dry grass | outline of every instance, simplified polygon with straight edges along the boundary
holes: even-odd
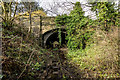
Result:
[[[119,72],[120,70],[118,62],[119,59],[118,54],[118,28],[114,27],[116,28],[112,29],[111,30],[109,33],[101,31],[102,30],[96,30],[96,32],[93,36],[93,40],[94,40],[91,46],[85,49],[86,50],[81,52],[80,50],[76,51],[76,53],[74,53],[74,51],[69,53],[69,57],[70,55],[72,59],[72,63],[73,62],[77,64],[79,64],[80,68],[86,71],[87,70],[86,74],[89,74],[89,78],[90,76],[92,77],[96,77],[113,78],[120,77],[120,72]],[[87,75],[86,77],[88,77]]]

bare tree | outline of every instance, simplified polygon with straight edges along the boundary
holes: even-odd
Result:
[[[12,2],[6,3],[8,2],[3,2],[3,0],[1,0],[1,3],[0,4],[2,8],[2,15],[0,15],[0,16],[3,20],[4,22],[9,21],[12,23],[15,18],[16,13],[18,4],[18,2]],[[14,4],[14,8],[13,6]]]
[[[73,4],[72,2],[66,2],[65,0],[64,2],[59,2],[55,0],[52,0],[52,2],[40,2],[40,3],[43,6],[44,10],[47,12],[48,15],[50,16],[62,15],[62,14],[69,14],[70,10],[72,10]],[[44,5],[44,4],[46,4]],[[42,4],[43,4],[43,5]]]
[[[31,15],[33,11],[42,10],[44,10],[40,7],[39,6],[38,2],[35,1],[35,0],[32,2],[22,2],[22,3],[24,6],[26,13],[27,11],[29,15],[30,25],[28,32],[32,33],[31,32],[32,28],[32,22]]]

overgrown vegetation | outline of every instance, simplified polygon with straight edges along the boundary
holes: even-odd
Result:
[[[91,35],[92,35],[94,31],[93,32],[92,27],[90,30],[89,26],[91,25],[92,21],[91,19],[87,19],[89,18],[84,16],[84,12],[82,10],[81,6],[79,2],[77,2],[74,7],[69,16],[65,15],[59,16],[56,18],[56,21],[57,25],[65,26],[66,24],[67,28],[67,35],[66,39],[68,40],[68,47],[72,49],[76,49],[79,48],[83,49],[87,46],[85,46],[88,41],[88,40],[90,36]]]
[[[84,13],[79,2],[77,2],[73,8],[69,15],[64,14],[66,15],[58,16],[56,18],[56,23],[57,25],[66,26],[67,28],[67,35],[69,35],[65,38],[68,40],[68,45],[69,51],[67,55],[68,59],[74,64],[77,64],[81,70],[85,71],[85,76],[89,78],[90,77],[99,78],[116,78],[120,77],[120,75],[119,68],[120,70],[119,63],[120,65],[119,60],[118,45],[119,41],[118,36],[118,31],[120,20],[118,12],[118,6],[115,6],[115,4],[111,2],[103,2],[89,3],[92,5],[91,10],[96,12],[97,19],[95,20],[89,19],[89,18],[84,16]]]
[[[79,65],[80,69],[87,71],[85,73],[90,75],[86,75],[86,77],[90,77],[91,76],[95,78],[101,77],[102,78],[116,78],[120,77],[119,66],[120,63],[117,62],[119,62],[118,49],[118,28],[116,28],[112,30],[115,30],[110,32],[109,31],[108,36],[104,31],[100,30],[96,30],[96,32],[92,36],[94,41],[93,42],[91,45],[83,50],[75,50],[71,51],[70,49],[68,56],[68,57],[70,60],[72,62]]]
[[[34,38],[32,36],[27,39],[26,40],[27,33],[28,32],[22,29],[20,29],[24,31],[20,32],[19,31],[20,25],[19,28],[17,24],[18,29],[17,27],[16,31],[14,28],[11,28],[11,30],[5,29],[3,31],[3,44],[2,55],[4,56],[3,59],[3,65],[2,63],[3,69],[2,67],[3,73],[3,78],[1,79],[5,80],[9,79],[10,80],[17,80],[17,79],[19,80],[38,79],[37,75],[38,77],[39,73],[38,75],[39,71],[39,68],[40,70],[43,66],[44,65],[45,67],[45,62],[43,62],[47,60],[47,56],[45,60],[45,54],[42,53],[47,51],[44,51],[46,50],[40,48],[35,42],[33,43]],[[34,77],[35,76],[37,77]]]
[[[0,17],[1,17],[3,21],[2,24],[3,28],[2,37],[2,70],[3,74],[0,77],[3,76],[2,80],[54,80],[59,78],[62,79],[69,79],[76,78],[74,79],[87,78],[120,78],[120,67],[119,52],[118,48],[119,48],[118,44],[120,41],[118,37],[118,33],[120,20],[118,12],[118,9],[116,8],[114,3],[110,2],[102,2],[90,3],[92,7],[91,6],[91,10],[96,12],[97,19],[95,20],[90,19],[87,15],[87,17],[84,16],[84,12],[81,6],[80,2],[76,2],[72,10],[68,16],[67,14],[60,16],[60,15],[56,17],[56,25],[60,27],[61,26],[66,26],[67,35],[66,40],[69,42],[67,43],[68,49],[68,53],[63,52],[57,48],[50,50],[43,49],[41,46],[38,46],[39,40],[36,39],[33,35],[31,29],[32,31],[32,24],[31,20],[34,15],[34,14],[46,16],[46,14],[42,11],[41,10],[42,8],[37,9],[37,12],[32,6],[38,7],[36,3],[23,3],[25,11],[28,11],[22,15],[28,15],[30,20],[30,30],[26,29],[28,28],[23,28],[24,24],[18,24],[14,22],[15,18],[16,17],[20,17],[21,15],[19,11],[18,15],[16,15],[17,9],[17,7],[20,8],[20,4],[19,7],[17,2],[13,3],[9,3],[5,4],[4,2],[0,3],[2,4],[3,13]],[[61,31],[59,28],[59,42],[61,45]],[[15,5],[17,5],[13,8],[11,7]],[[30,5],[28,6],[25,8],[26,5]]]
[[[39,41],[32,35],[34,34],[29,34],[28,29],[23,26],[25,25],[21,22],[18,22],[18,24],[14,22],[15,18],[12,23],[8,18],[7,20],[3,20],[2,25],[3,30],[2,35],[2,57],[2,75],[0,75],[2,78],[2,80],[42,80],[40,79],[47,80],[51,79],[53,80],[59,78],[64,78],[64,79],[73,77],[79,74],[79,78],[80,77],[80,73],[77,73],[73,75],[74,71],[74,68],[70,68],[71,66],[68,62],[64,62],[65,58],[66,57],[62,54],[61,54],[60,50],[48,50],[44,49],[40,46],[38,46]],[[32,13],[38,14],[42,11],[36,11]],[[26,14],[30,16],[32,14]],[[8,15],[9,13],[9,12],[5,14]],[[3,6],[5,5],[3,2]],[[3,14],[2,17],[4,17]],[[19,17],[19,16],[20,15],[16,16]],[[9,18],[9,16],[6,17]],[[67,71],[66,69],[67,66]],[[7,6],[6,8],[8,8]],[[31,22],[31,19],[30,20]],[[63,64],[64,63],[66,64]]]
[[[2,80],[37,80],[45,79],[46,80],[52,79],[52,80],[60,78],[59,79],[65,78],[63,79],[65,79],[76,76],[78,74],[79,74],[79,78],[81,73],[75,73],[73,76],[74,70],[74,68],[72,69],[70,64],[66,61],[65,63],[64,60],[65,60],[65,56],[62,54],[61,54],[60,50],[48,50],[44,49],[37,44],[39,42],[34,38],[35,37],[31,35],[30,34],[28,38],[26,38],[28,34],[27,35],[27,30],[26,30],[23,28],[21,28],[21,25],[15,25],[17,26],[12,26],[14,27],[10,29],[12,30],[4,29],[3,32],[3,36],[2,53],[2,73],[3,71],[2,77],[3,75]],[[67,66],[67,69],[71,71],[68,71],[66,69]],[[65,64],[63,64],[64,62]]]

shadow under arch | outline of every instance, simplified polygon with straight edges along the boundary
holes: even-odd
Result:
[[[59,31],[58,33],[59,29],[61,29],[61,43],[62,45],[67,43],[67,40],[65,39],[67,34],[65,29],[64,28],[56,28],[58,29],[53,29],[48,31],[44,33],[42,38],[43,42],[43,47],[49,48],[53,48],[53,44],[55,41],[59,42],[59,37],[58,39]]]

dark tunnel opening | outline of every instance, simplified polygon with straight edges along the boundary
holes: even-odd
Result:
[[[46,42],[46,47],[49,48],[54,48],[55,46],[54,47],[54,42],[58,42],[59,44],[59,36],[58,38],[59,33],[57,32],[56,32],[51,35],[49,37]],[[67,40],[65,39],[66,37],[66,33],[62,32],[61,35],[61,48],[62,46],[67,44]],[[59,45],[55,47],[57,47],[60,45],[58,44]]]

